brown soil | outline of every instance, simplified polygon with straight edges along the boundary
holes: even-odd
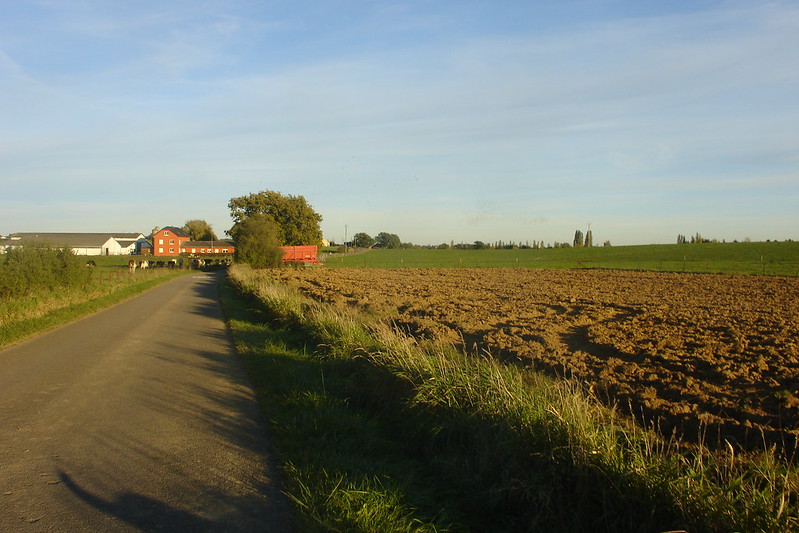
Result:
[[[360,306],[387,317],[412,334],[425,337],[442,336],[459,345],[527,363],[547,373],[576,378],[603,401],[614,403],[667,433],[674,431],[693,441],[701,431],[707,444],[735,441],[747,447],[762,447],[763,442],[793,448],[799,432],[799,279],[791,278],[583,270],[471,269],[318,269],[279,269],[274,275],[319,300]]]

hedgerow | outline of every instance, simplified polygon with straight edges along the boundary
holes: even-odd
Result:
[[[28,295],[38,291],[51,291],[84,285],[89,281],[91,273],[85,266],[84,262],[67,247],[54,247],[44,242],[11,249],[0,257],[0,297],[4,299]]]

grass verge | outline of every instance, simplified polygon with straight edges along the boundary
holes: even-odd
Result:
[[[636,426],[591,399],[574,383],[552,380],[486,357],[461,353],[444,344],[418,342],[369,317],[314,302],[250,269],[233,267],[229,283],[247,300],[235,300],[229,290],[225,300],[237,303],[230,320],[236,341],[262,400],[280,454],[288,491],[307,530],[398,531],[424,530],[523,531],[787,531],[799,528],[799,474],[793,465],[778,458],[773,452],[743,453],[732,447],[715,452],[701,446],[689,448]]]
[[[224,283],[221,290],[223,304],[236,345],[258,395],[278,452],[284,476],[284,490],[296,505],[300,531],[447,531],[451,526],[445,503],[447,488],[440,485],[423,462],[407,449],[395,426],[382,418],[369,407],[353,401],[352,390],[360,361],[355,359],[332,358],[317,350],[317,343],[301,330],[284,328],[273,312]]]
[[[167,271],[139,278],[132,278],[128,275],[118,277],[115,282],[107,281],[101,289],[75,289],[67,293],[29,295],[22,301],[0,301],[0,344],[0,348],[19,342],[29,337],[78,319],[137,295],[151,288],[184,274],[189,271]]]

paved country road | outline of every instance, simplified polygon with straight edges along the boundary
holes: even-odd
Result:
[[[228,335],[217,299],[217,284],[222,274],[197,273],[180,277],[121,304],[0,352],[0,531],[286,531],[285,504],[278,487],[258,406]]]

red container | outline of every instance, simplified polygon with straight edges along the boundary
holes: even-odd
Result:
[[[283,254],[282,262],[296,262],[317,264],[317,245],[303,245],[301,246],[282,246]]]

